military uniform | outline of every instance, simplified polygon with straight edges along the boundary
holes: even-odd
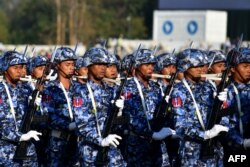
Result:
[[[123,92],[123,96],[125,97],[125,101],[124,105],[123,114],[129,115],[130,119],[128,136],[126,140],[126,159],[129,167],[130,166],[170,166],[168,156],[165,143],[162,141],[156,141],[152,139],[154,131],[153,131],[151,126],[153,118],[154,113],[161,100],[162,96],[161,91],[158,85],[154,82],[149,80],[148,87],[144,87],[142,83],[137,77],[133,77],[126,82]],[[153,55],[152,51],[146,49],[142,49],[138,51],[138,55],[135,55],[135,61],[134,67],[137,68],[142,64],[155,63],[156,61]],[[139,89],[143,92],[143,95],[144,101],[140,95]],[[145,109],[143,106],[145,103]]]
[[[77,165],[78,158],[78,154],[76,142],[75,132],[69,129],[69,124],[74,121],[74,119],[71,107],[72,107],[72,98],[73,86],[74,84],[72,80],[69,90],[66,90],[63,85],[59,80],[49,81],[45,86],[42,97],[42,104],[43,108],[49,115],[49,130],[50,128],[49,140],[47,148],[48,166],[72,166]],[[55,63],[59,63],[63,61],[71,60],[75,60],[76,58],[73,51],[69,48],[58,48],[55,57]]]
[[[15,88],[4,79],[0,84],[0,111],[1,109],[0,115],[1,129],[0,138],[1,136],[0,143],[0,165],[7,166],[36,166],[38,165],[36,161],[37,159],[34,145],[31,141],[27,141],[28,145],[26,156],[30,157],[26,160],[15,162],[13,161],[13,157],[15,153],[16,149],[21,137],[23,134],[19,131],[20,129],[23,118],[28,109],[28,97],[31,95],[32,91],[31,87],[22,85],[19,81]],[[2,60],[3,60],[3,71],[6,71],[10,65],[24,64],[26,63],[23,59],[23,55],[17,52],[11,51],[6,52]],[[9,91],[10,99],[7,94],[7,90]],[[13,103],[14,112],[11,108],[11,106]],[[9,102],[12,101],[12,104]],[[6,86],[5,88],[4,83]]]
[[[229,94],[228,103],[228,109],[227,107],[230,117],[230,126],[229,132],[226,139],[225,148],[227,155],[226,153],[225,159],[226,165],[230,165],[230,163],[227,163],[230,155],[247,155],[246,160],[245,162],[241,164],[245,166],[249,164],[250,153],[249,148],[244,148],[244,141],[250,138],[250,134],[249,130],[250,124],[250,114],[249,110],[250,104],[250,87],[249,83],[240,83],[236,81],[233,79],[232,83],[228,86],[228,96]],[[240,53],[241,54],[236,57],[235,65],[237,65],[241,63],[250,63],[250,52],[249,48],[242,48],[240,49]]]
[[[204,137],[206,128],[208,112],[210,111],[213,105],[214,98],[213,95],[214,90],[213,90],[212,86],[201,80],[197,83],[193,83],[190,81],[184,78],[181,82],[176,84],[173,90],[171,100],[173,108],[173,112],[175,113],[175,127],[176,133],[183,137],[183,140],[180,141],[179,153],[180,163],[181,166],[222,166],[223,164],[222,160],[223,156],[223,149],[220,143],[216,141],[216,144],[211,146],[214,150],[214,155],[209,159],[201,159],[200,155],[201,153],[201,146],[204,141]],[[204,60],[204,53],[199,50],[193,49],[188,49],[183,51],[179,57],[178,64],[178,71],[184,72],[191,67],[198,67],[204,65],[203,58]],[[228,125],[228,119],[223,117],[221,124]],[[192,93],[195,100],[194,101],[188,88],[189,87]],[[195,106],[195,102],[197,103],[198,112]]]
[[[83,166],[95,166],[96,158],[99,148],[100,150],[102,139],[103,141],[102,132],[104,128],[104,124],[111,111],[111,103],[110,103],[114,96],[112,92],[105,83],[98,84],[88,79],[87,84],[76,84],[74,89],[73,96],[73,109],[76,123],[77,127],[77,134],[79,138],[78,147],[80,152],[81,164]],[[87,66],[97,63],[108,63],[108,55],[107,51],[101,48],[91,48],[84,54],[87,58]],[[107,166],[118,166],[122,167],[126,165],[120,152],[117,148],[110,146],[107,151],[108,159]],[[93,101],[91,100],[93,97]]]

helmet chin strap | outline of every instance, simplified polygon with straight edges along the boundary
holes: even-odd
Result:
[[[74,75],[72,74],[67,74],[59,67],[58,66],[58,70],[62,72],[65,76],[65,78],[71,79],[70,78]]]

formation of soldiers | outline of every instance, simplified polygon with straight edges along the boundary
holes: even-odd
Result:
[[[83,56],[77,57],[74,50],[66,46],[55,49],[51,60],[41,55],[35,55],[27,60],[26,55],[15,51],[7,51],[1,56],[0,63],[3,78],[0,84],[0,166],[13,167],[28,166],[32,167],[41,166],[57,167],[68,166],[100,166],[121,167],[192,166],[226,166],[228,155],[249,155],[250,143],[250,110],[250,48],[240,48],[231,56],[235,57],[230,65],[227,61],[228,55],[218,50],[205,51],[200,49],[186,49],[177,54],[173,53],[164,53],[156,56],[157,51],[139,47],[134,53],[124,56],[122,60],[115,54],[108,52],[105,48],[95,47],[88,49]],[[25,113],[29,112],[31,102],[35,103],[36,109],[30,129],[27,133],[22,133],[20,129],[24,123]],[[125,121],[113,121],[110,134],[104,137],[103,132],[107,127],[106,123],[115,106],[119,111],[115,117]],[[165,116],[160,129],[155,129],[155,113],[162,104],[167,105],[167,109],[161,111]],[[28,146],[21,160],[15,157],[17,147],[24,141]],[[106,162],[102,165],[98,164],[96,158],[102,147],[107,149]],[[222,90],[218,87],[222,81],[220,77],[228,68],[230,72],[226,79],[226,84]],[[210,114],[217,99],[221,105],[218,111],[219,118]],[[45,84],[37,88],[36,83],[43,77],[47,78]],[[39,95],[32,100],[32,92],[39,88]],[[217,120],[209,129],[207,125],[212,117]],[[49,63],[54,63],[49,73],[44,73]],[[169,84],[171,78],[177,73],[174,84]],[[204,145],[213,152],[204,152]],[[170,93],[165,95],[167,87],[171,87]]]

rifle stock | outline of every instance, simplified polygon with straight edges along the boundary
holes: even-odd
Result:
[[[177,74],[178,73],[174,73],[173,75],[172,73],[169,84],[166,89],[164,93],[164,95],[159,106],[154,114],[153,118],[152,127],[154,131],[159,131],[164,125],[165,120],[166,122],[167,116],[167,111],[170,106],[170,103],[167,103],[165,99],[167,95],[168,96],[169,96],[174,84]]]
[[[119,111],[119,109],[114,103],[112,107],[112,111],[106,121],[105,124],[102,134],[103,139],[104,138],[107,137],[110,133],[112,129],[115,119],[116,118]],[[95,162],[96,167],[97,166],[106,166],[108,163],[108,159],[107,152],[109,148],[107,147],[100,147],[97,154]],[[116,96],[114,102],[121,97],[123,89],[127,80],[128,76],[128,74],[127,74],[124,79],[121,83],[119,88],[117,91]],[[133,62],[131,59],[129,67],[129,71],[131,71],[132,70]],[[140,49],[141,45],[140,44],[136,52],[135,56],[137,55]]]
[[[233,49],[228,53],[226,63],[227,67],[225,71],[222,74],[222,78],[220,83],[217,88],[217,95],[225,89],[231,82],[231,78],[230,77],[228,81],[227,79],[231,70],[231,69],[234,65],[236,57],[240,54],[239,51],[239,44],[238,47]],[[220,112],[222,108],[223,102],[219,100],[217,96],[215,98],[213,107],[207,118],[206,130],[208,130],[212,128],[215,124],[219,124],[221,120]],[[213,145],[215,141],[214,140],[216,139],[208,139],[210,140],[202,144],[200,156],[201,159],[209,159],[213,157],[214,155],[214,150]]]

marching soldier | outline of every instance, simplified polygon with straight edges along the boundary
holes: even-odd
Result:
[[[31,141],[31,139],[39,140],[39,135],[42,134],[32,130],[25,134],[21,133],[20,130],[21,124],[25,113],[28,109],[28,103],[30,94],[31,96],[32,90],[30,87],[22,85],[20,81],[23,65],[27,63],[23,58],[23,55],[17,52],[13,51],[8,51],[4,53],[2,60],[2,67],[4,79],[0,84],[0,120],[1,124],[0,143],[0,166],[9,166],[13,167],[24,166],[37,166],[37,160],[35,148]],[[18,143],[22,141],[26,141],[29,145],[27,149],[26,155],[22,156],[27,156],[28,159],[26,160],[14,162],[13,159]]]
[[[111,111],[111,107],[113,98],[114,97],[113,92],[109,90],[108,86],[101,80],[104,78],[105,72],[109,63],[109,55],[106,49],[100,48],[91,48],[85,53],[88,70],[88,79],[86,84],[77,84],[74,89],[73,108],[73,112],[75,115],[75,119],[77,134],[79,138],[78,147],[80,152],[81,164],[83,166],[95,166],[97,153],[100,147],[108,147],[108,159],[107,166],[114,167],[112,166],[121,167],[127,166],[120,152],[116,147],[119,145],[119,140],[121,140],[121,137],[115,134],[110,134],[105,138],[101,135],[104,128],[104,124],[109,115]],[[123,107],[123,99],[118,99],[115,103],[119,108]]]
[[[46,166],[47,160],[45,150],[46,152],[46,148],[48,140],[48,114],[46,110],[44,110],[42,105],[41,104],[41,96],[40,94],[37,98],[36,104],[38,107],[36,112],[32,123],[32,127],[43,134],[40,138],[40,140],[36,142],[35,143],[38,160],[39,166]],[[48,61],[47,57],[39,55],[29,59],[27,66],[27,74],[31,77],[28,79],[32,80],[27,83],[33,88],[31,89],[35,90],[36,82],[39,79],[43,77],[44,72],[46,65]],[[43,88],[39,88],[41,93]]]
[[[135,76],[127,81],[125,87],[123,91],[123,95],[125,99],[123,114],[129,115],[130,119],[128,136],[126,140],[126,153],[127,151],[126,159],[129,166],[170,166],[168,156],[165,143],[161,140],[175,133],[172,129],[166,127],[162,128],[159,132],[154,132],[151,126],[152,121],[154,112],[159,104],[162,98],[161,91],[159,87],[155,82],[150,80],[152,74],[154,69],[154,65],[156,61],[152,51],[147,49],[140,49],[137,55],[134,55],[134,62]]]
[[[209,51],[208,56],[209,65],[208,70],[208,74],[218,74],[222,73],[225,69],[226,55],[222,51],[218,50],[211,50],[213,51]],[[207,81],[209,82],[214,86],[215,90],[216,88],[219,83],[219,81],[215,81],[209,80]]]
[[[58,78],[56,80],[48,82],[43,92],[42,103],[44,111],[45,109],[49,114],[49,127],[51,131],[49,138],[49,143],[47,148],[48,162],[48,166],[80,166],[77,162],[78,155],[76,150],[77,146],[76,144],[75,129],[76,128],[72,109],[72,92],[73,84],[72,77],[74,73],[74,65],[76,58],[74,51],[72,49],[65,47],[61,47],[56,50],[55,61]]]
[[[176,59],[175,55],[174,55],[170,53],[164,53],[162,54],[157,56],[156,59],[155,71],[159,73],[160,74],[165,75],[169,75],[169,76],[176,72]],[[169,79],[165,78],[159,78],[158,81],[158,85],[159,83],[162,93],[163,94],[169,82]]]
[[[214,125],[212,129],[206,129],[205,125],[207,124],[207,116],[211,109],[213,104],[214,99],[213,94],[213,89],[207,83],[202,81],[200,76],[203,72],[204,60],[204,52],[200,50],[196,49],[186,49],[179,54],[177,59],[178,64],[177,68],[179,72],[184,72],[184,78],[181,82],[176,84],[173,89],[171,101],[172,101],[173,111],[175,114],[175,127],[176,133],[183,137],[183,140],[180,141],[179,154],[180,162],[180,166],[222,166],[223,151],[222,147],[218,141],[213,147],[215,152],[211,159],[203,159],[200,157],[201,151],[201,144],[207,140],[218,136],[220,132],[224,131],[228,131],[228,127],[222,125],[228,125],[228,119],[222,119],[221,125],[219,124]],[[225,101],[227,96],[226,96],[227,91],[219,93],[218,97],[221,101]]]
[[[75,72],[77,79],[78,82],[81,83],[86,83],[87,76],[88,72],[88,70],[85,59],[84,57],[80,57],[76,60],[75,65]]]
[[[249,110],[250,106],[250,87],[249,83],[250,79],[250,48],[240,48],[240,55],[236,56],[235,66],[231,69],[232,77],[232,82],[228,88],[229,99],[228,97],[228,110],[233,107],[233,111],[228,111],[231,113],[230,120],[230,125],[229,132],[227,136],[227,144],[225,148],[226,151],[225,162],[228,162],[229,155],[247,155],[246,160],[243,166],[249,164],[250,152],[250,134],[249,130],[250,124],[250,114]],[[230,164],[225,163],[225,166]]]

